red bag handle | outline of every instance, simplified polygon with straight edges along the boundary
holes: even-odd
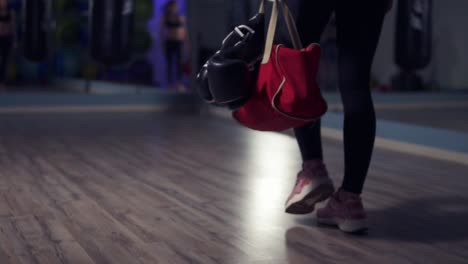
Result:
[[[267,64],[270,59],[272,51],[274,39],[276,32],[279,14],[279,10],[281,7],[291,41],[292,40],[294,49],[299,50],[303,48],[302,42],[299,34],[297,28],[294,18],[285,0],[269,0],[273,2],[273,7],[271,17],[269,24],[265,47],[264,56],[261,64]],[[277,98],[282,90],[286,80],[284,80],[274,95],[272,99],[271,104],[274,110],[280,114],[288,118],[301,121],[310,122],[316,120],[315,118],[306,118],[298,116],[291,115],[281,110],[277,105]],[[264,2],[263,0],[259,11],[264,13]],[[280,49],[280,46],[276,47]]]
[[[266,64],[269,60],[271,55],[274,40],[276,33],[279,14],[279,9],[281,8],[291,40],[292,40],[294,49],[298,49],[299,50],[303,48],[301,39],[299,34],[297,28],[294,18],[285,0],[269,0],[273,2],[271,17],[269,23],[265,45],[264,54],[262,64]],[[264,12],[264,1],[262,1],[260,8],[260,12]]]

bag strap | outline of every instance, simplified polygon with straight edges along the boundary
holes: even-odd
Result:
[[[276,31],[277,24],[278,18],[278,13],[277,0],[274,0],[270,19],[265,43],[264,53],[262,61],[262,64],[266,64],[269,60],[271,55],[273,44],[274,39]]]
[[[283,11],[283,16],[285,17],[285,21],[292,41],[294,49],[295,49],[299,50],[303,48],[302,41],[299,33],[297,27],[294,16],[293,15],[285,1],[287,0],[281,0],[284,2],[281,6],[281,7]]]
[[[298,50],[303,48],[301,39],[299,34],[297,28],[294,18],[285,0],[269,0],[273,2],[271,17],[269,23],[265,45],[264,54],[262,64],[266,64],[269,60],[271,55],[274,40],[276,33],[278,21],[279,13],[279,9],[281,9],[288,29],[289,35],[293,43],[293,47]],[[264,9],[264,3],[262,0],[261,10]]]

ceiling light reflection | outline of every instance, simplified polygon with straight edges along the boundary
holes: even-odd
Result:
[[[245,135],[248,136],[247,153],[248,156],[245,168],[250,168],[247,172],[246,182],[252,191],[248,192],[245,201],[241,209],[245,217],[244,221],[245,225],[244,234],[248,237],[250,242],[257,246],[267,246],[272,237],[271,232],[284,227],[286,219],[284,211],[284,203],[294,183],[298,167],[300,164],[300,157],[297,145],[294,139],[282,134],[272,133],[257,133],[253,132]],[[281,236],[284,234],[280,233],[277,235]]]

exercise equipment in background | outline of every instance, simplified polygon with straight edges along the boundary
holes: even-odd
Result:
[[[19,73],[22,79],[27,82],[33,81],[37,81],[39,79],[41,71],[40,68],[40,63],[38,63],[26,60],[27,59],[23,59],[20,61],[19,68]]]
[[[29,60],[37,62],[46,60],[49,54],[51,41],[50,34],[52,27],[51,19],[52,15],[52,4],[51,0],[25,0],[23,8],[23,19],[24,23],[23,30],[24,30],[23,39],[24,56]]]
[[[83,24],[82,24],[79,31],[79,42],[81,46],[82,47],[87,48],[89,44],[90,37],[89,36],[89,30],[87,26],[85,26],[86,24],[87,23]]]
[[[152,0],[136,0],[135,3],[135,21],[145,23],[147,23],[149,19],[153,16],[154,12],[154,5]]]
[[[63,13],[74,9],[75,3],[76,0],[53,0],[53,7],[56,13]]]
[[[77,7],[79,11],[88,11],[89,9],[89,0],[75,0],[76,6]]]
[[[74,49],[62,49],[56,56],[56,74],[63,77],[73,78],[78,77],[81,71],[81,56],[80,52]]]
[[[103,72],[102,76],[104,80],[122,83],[126,83],[128,80],[128,75],[129,75],[128,71],[126,67],[122,65],[118,65],[116,66],[112,66],[108,68],[104,71]]]
[[[432,0],[399,0],[397,8],[396,37],[395,46],[395,62],[400,67],[400,71],[393,79],[393,88],[397,90],[420,90],[424,89],[423,81],[416,71],[426,68],[431,61],[432,53]]]
[[[80,42],[82,26],[81,20],[77,17],[70,16],[68,17],[64,17],[58,20],[57,24],[57,28],[56,32],[58,41],[61,45],[66,47],[79,45],[81,41]]]
[[[97,64],[93,63],[87,63],[83,65],[81,69],[81,76],[85,79],[90,80],[94,80],[98,78],[100,71],[99,73],[99,68]]]
[[[128,70],[128,80],[129,82],[141,85],[152,85],[153,83],[153,67],[151,63],[144,59],[141,59],[137,60],[131,64]]]
[[[144,54],[148,52],[151,48],[153,44],[153,42],[152,37],[150,33],[146,31],[137,29],[134,34],[133,41],[133,51],[137,54]]]
[[[21,10],[22,0],[10,0],[9,3],[9,7],[13,9],[13,10],[17,12]]]
[[[6,74],[6,79],[8,83],[13,83],[17,81],[18,79],[18,71],[17,64],[15,63],[10,63],[7,65]]]
[[[132,52],[132,37],[134,14],[134,0],[92,0],[91,15],[90,19],[91,27],[91,38],[90,53],[92,58],[101,63],[107,65],[123,64],[129,61]]]

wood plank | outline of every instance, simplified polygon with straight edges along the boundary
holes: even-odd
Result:
[[[29,264],[38,263],[32,255],[29,248],[28,249],[27,243],[15,227],[13,223],[10,219],[6,218],[0,218],[0,246],[6,254],[0,259],[0,263],[25,263]]]
[[[318,227],[313,216],[291,216],[284,213],[283,205],[300,167],[300,157],[295,139],[283,134],[253,132],[221,120],[192,115],[101,114],[97,115],[0,116],[0,188],[0,263],[243,263],[414,263],[465,263],[468,258],[467,204],[468,200],[468,166],[380,149],[376,149],[363,198],[369,214],[371,228],[367,236],[359,237],[345,235],[335,229]],[[325,139],[325,159],[332,177],[339,184],[343,172],[342,142]]]

